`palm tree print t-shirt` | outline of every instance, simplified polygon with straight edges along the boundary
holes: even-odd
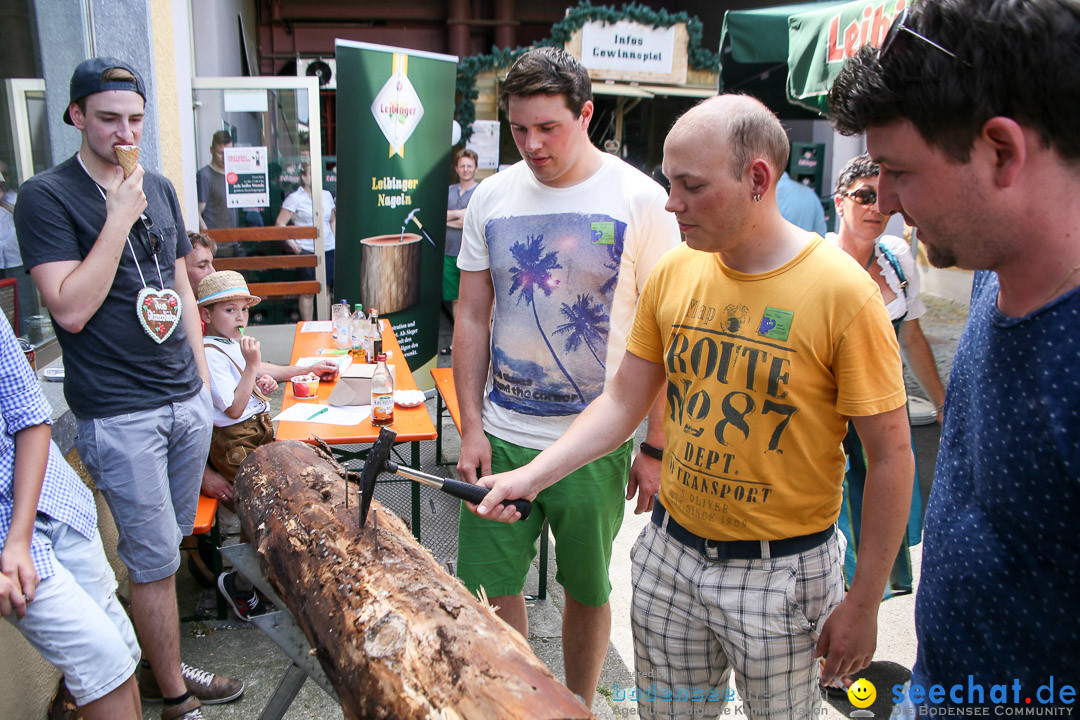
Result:
[[[476,189],[466,216],[458,267],[467,271],[490,270],[495,294],[489,375],[485,392],[483,416],[485,430],[508,442],[540,450],[557,438],[615,374],[624,352],[636,302],[653,266],[666,251],[680,244],[675,217],[664,209],[666,197],[662,188],[644,174],[613,156],[607,156],[601,168],[588,179],[570,188],[552,188],[539,183],[523,161],[488,179]]]

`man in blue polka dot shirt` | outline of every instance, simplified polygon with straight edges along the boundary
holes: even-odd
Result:
[[[943,436],[926,521],[922,573],[916,607],[918,655],[907,699],[932,705],[1074,706],[1080,681],[1080,473],[1080,263],[1080,103],[1080,4],[1072,0],[938,0],[916,3],[898,15],[880,48],[864,47],[839,75],[829,97],[834,123],[842,134],[866,133],[867,148],[882,170],[878,194],[882,212],[900,212],[917,230],[933,265],[976,270],[969,318],[955,358],[946,400]]]

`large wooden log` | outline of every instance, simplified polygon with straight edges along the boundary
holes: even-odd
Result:
[[[295,441],[280,441],[259,448],[241,468],[236,481],[237,508],[245,531],[267,566],[267,574],[303,630],[340,699],[346,718],[466,718],[591,718],[590,712],[536,657],[525,640],[486,605],[478,601],[416,541],[402,521],[373,500],[371,510],[378,513],[377,549],[371,514],[363,530],[358,527],[357,484],[349,481],[349,502],[346,510],[344,469],[318,447]]]

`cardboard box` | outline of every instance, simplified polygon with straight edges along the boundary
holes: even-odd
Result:
[[[331,406],[370,405],[371,381],[376,365],[368,364],[352,363],[338,379],[328,401]],[[389,369],[396,386],[396,369],[394,365],[388,364]]]

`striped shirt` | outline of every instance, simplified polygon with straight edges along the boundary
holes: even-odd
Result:
[[[0,546],[5,542],[11,525],[14,499],[15,432],[41,424],[51,424],[52,409],[44,397],[35,376],[18,344],[7,319],[0,317]],[[97,531],[97,512],[91,493],[64,458],[55,443],[50,441],[49,456],[37,508],[38,512],[66,524],[88,539],[92,539]],[[31,541],[31,557],[40,580],[45,580],[54,574],[55,559],[50,546],[35,533]]]

